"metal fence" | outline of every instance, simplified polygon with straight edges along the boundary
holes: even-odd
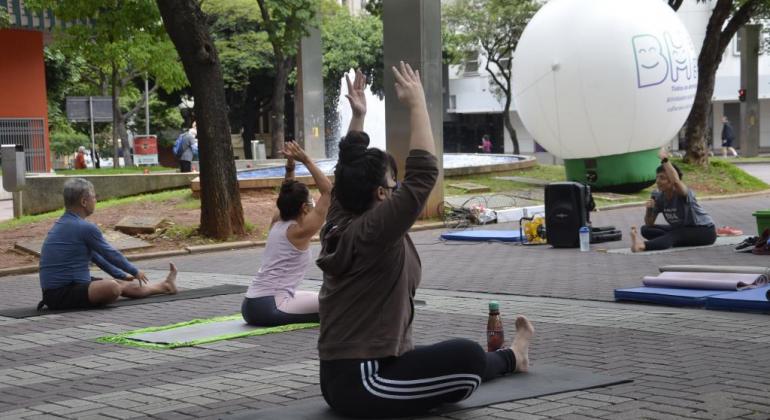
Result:
[[[44,120],[41,118],[17,119],[9,118],[0,118],[0,144],[20,144],[24,146],[26,165],[27,172],[46,172],[46,154],[44,132]]]

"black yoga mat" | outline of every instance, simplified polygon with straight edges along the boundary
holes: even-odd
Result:
[[[194,299],[229,294],[245,293],[247,287],[243,285],[226,284],[211,287],[183,290],[173,295],[157,295],[139,299],[121,299],[111,304],[101,307],[86,309],[58,310],[52,310],[45,308],[38,312],[35,307],[27,307],[0,309],[0,317],[25,318],[58,313],[100,309],[107,309],[122,306],[136,305],[165,302],[180,300]]]
[[[516,374],[499,378],[481,385],[471,397],[458,403],[444,405],[431,412],[429,416],[512,401],[593,388],[609,386],[632,381],[623,378],[593,373],[587,370],[551,365],[531,366],[531,371],[525,374]],[[247,412],[225,418],[231,420],[270,419],[293,420],[337,420],[346,418],[334,413],[322,398],[312,398],[289,405]]]

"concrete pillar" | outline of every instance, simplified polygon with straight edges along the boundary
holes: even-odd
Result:
[[[760,120],[758,93],[758,62],[761,25],[746,25],[740,29],[740,57],[741,63],[740,78],[741,88],[746,89],[746,100],[740,104],[740,153],[744,156],[758,156],[759,146]]]
[[[433,133],[439,165],[439,178],[426,206],[423,217],[429,217],[438,215],[438,206],[444,200],[443,189],[443,86],[440,0],[388,0],[383,2],[384,43],[384,72],[386,123],[386,148],[395,158],[399,165],[399,176],[403,177],[405,160],[409,151],[409,112],[398,100],[395,93],[392,66],[403,60],[420,71]]]
[[[319,28],[308,28],[309,35],[301,40],[297,61],[297,81],[295,99],[295,126],[297,130],[297,139],[302,143],[305,150],[312,159],[326,159],[324,128],[324,97],[322,73],[322,58],[321,35]]]

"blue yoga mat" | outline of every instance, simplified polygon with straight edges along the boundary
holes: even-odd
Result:
[[[718,295],[729,295],[736,292],[725,293],[725,290],[712,290],[673,288],[643,287],[635,288],[615,289],[614,294],[616,301],[632,301],[677,306],[704,306],[708,297]]]
[[[491,241],[514,242],[520,242],[521,240],[519,230],[466,230],[468,231],[450,232],[442,233],[441,238],[446,240],[469,241]]]
[[[770,285],[767,286],[728,293],[721,294],[710,296],[706,299],[706,308],[711,309],[745,311],[770,312],[770,300],[768,300],[770,293]]]

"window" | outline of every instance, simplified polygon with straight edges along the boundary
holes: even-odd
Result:
[[[770,42],[770,35],[765,31],[760,30],[759,34],[758,49],[758,54],[760,55],[764,54]],[[733,38],[733,55],[740,56],[741,37],[743,31],[739,30]]]
[[[511,61],[511,58],[509,54],[508,56],[502,57],[499,61],[500,67],[500,71],[504,70],[502,69],[507,69],[510,61]]]
[[[467,76],[467,74],[477,74],[479,69],[478,56],[478,51],[469,51],[465,53],[464,66],[464,72]]]

